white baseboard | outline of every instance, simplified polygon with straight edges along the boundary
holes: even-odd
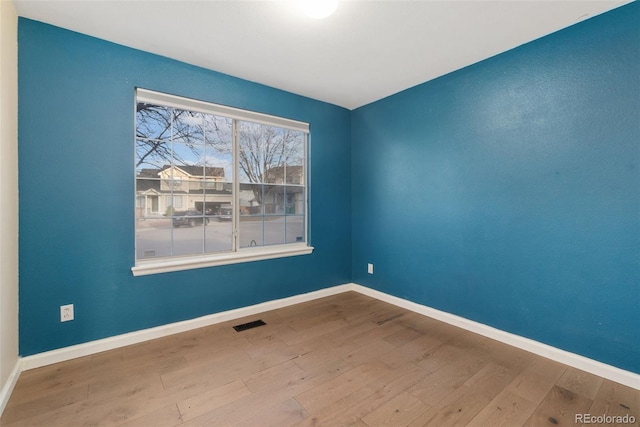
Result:
[[[349,291],[354,291],[461,328],[588,372],[627,386],[640,390],[640,375],[523,337],[513,334],[458,316],[371,289],[354,283],[350,283],[290,297],[266,302],[255,305],[213,314],[198,318],[116,336],[46,352],[22,358],[19,369],[26,370],[35,368],[145,341],[264,312]],[[16,381],[19,372],[15,376]]]
[[[249,306],[204,316],[197,318],[124,334],[67,347],[24,357],[22,361],[22,369],[27,370],[36,368],[129,345],[199,328],[280,308],[344,292],[351,290],[351,285],[339,285],[333,287]]]
[[[530,339],[503,331],[468,319],[416,303],[356,284],[351,284],[352,290],[377,299],[452,325],[504,343],[587,372],[636,389],[640,390],[640,375],[591,359]]]
[[[12,392],[17,382],[19,376],[21,372],[21,360],[22,359],[18,358],[13,369],[9,375],[4,385],[0,390],[0,416],[1,416],[8,402]]]

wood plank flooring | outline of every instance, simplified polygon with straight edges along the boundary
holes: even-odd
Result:
[[[349,292],[265,313],[37,369],[22,373],[0,421],[1,426],[278,426],[494,426],[575,426],[575,414],[633,416],[640,421],[640,391],[624,386],[354,292]],[[261,318],[267,325],[237,333],[232,326]]]

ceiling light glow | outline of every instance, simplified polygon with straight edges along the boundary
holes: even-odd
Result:
[[[316,19],[320,19],[325,18],[329,16],[334,13],[337,8],[338,4],[338,0],[297,0],[298,7],[300,8],[302,12],[308,16]]]

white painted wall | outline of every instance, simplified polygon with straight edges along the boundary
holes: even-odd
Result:
[[[17,88],[18,81],[17,72],[17,15],[12,2],[0,0],[0,208],[0,383],[0,414],[14,383],[19,361],[18,352],[18,196],[17,111],[18,107]]]

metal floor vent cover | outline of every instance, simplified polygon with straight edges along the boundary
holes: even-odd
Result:
[[[247,323],[234,326],[232,327],[238,332],[239,332],[257,327],[262,326],[267,324],[263,321],[261,320],[258,320],[250,322]]]

